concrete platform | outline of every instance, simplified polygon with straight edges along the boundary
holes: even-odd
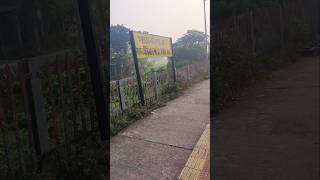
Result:
[[[168,180],[177,178],[181,172],[191,153],[193,148],[200,137],[206,126],[209,122],[210,114],[210,81],[206,80],[197,84],[193,87],[185,91],[183,95],[174,100],[168,102],[166,106],[155,110],[151,115],[134,123],[116,136],[111,139],[110,151],[111,163],[110,173],[111,179],[118,180],[159,180],[164,179]]]

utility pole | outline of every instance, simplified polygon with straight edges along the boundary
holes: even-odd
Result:
[[[208,39],[207,30],[206,15],[206,0],[203,0],[204,8],[204,18],[205,34],[205,44],[206,48],[205,48],[206,50],[205,57],[208,64],[208,72],[210,78],[210,62],[209,58],[208,43]]]
[[[205,42],[206,48],[206,60],[208,60],[209,62],[208,57],[208,45],[207,32],[206,17],[206,3],[205,5],[206,0],[203,0],[204,6],[204,18],[205,32],[205,38],[206,44]]]

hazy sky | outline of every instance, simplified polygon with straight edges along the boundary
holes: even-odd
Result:
[[[155,34],[165,36],[172,37],[174,42],[178,38],[182,36],[187,30],[192,29],[199,30],[204,32],[204,23],[203,0],[110,0],[110,15],[111,13],[110,22],[112,24],[122,24],[129,28],[133,30],[147,31],[152,34]],[[210,0],[206,0],[207,22],[207,30],[209,35],[210,27]]]

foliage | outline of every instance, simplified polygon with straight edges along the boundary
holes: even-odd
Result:
[[[131,58],[131,54],[130,54],[127,52],[122,51],[118,52],[115,52],[115,51],[111,49],[110,52],[111,59],[110,68],[110,79],[112,80],[116,80],[121,79],[132,76],[134,71],[133,66],[134,68]]]
[[[110,78],[112,80],[125,78],[133,75],[133,68],[134,67],[131,59],[131,55],[129,46],[130,42],[129,37],[129,33],[130,29],[122,25],[111,25],[110,30],[110,57],[111,55]]]
[[[123,25],[118,25],[118,24],[116,25],[111,25],[110,30],[110,48],[115,52],[125,52],[129,49],[128,48],[130,42],[129,37],[129,31],[131,30]]]
[[[111,136],[115,136],[118,132],[127,127],[134,122],[150,114],[153,110],[163,106],[165,106],[166,102],[175,98],[181,95],[182,91],[188,87],[186,84],[183,84],[178,82],[175,84],[173,84],[169,86],[164,89],[163,95],[159,100],[155,101],[148,102],[145,106],[135,106],[130,109],[127,111],[120,117],[111,120]]]
[[[148,104],[145,106],[136,106],[125,112],[125,114],[115,119],[111,119],[111,136],[113,136],[117,134],[118,132],[127,127],[134,122],[142,118],[151,113],[151,111],[159,107],[163,106],[163,102],[156,102]]]
[[[227,36],[224,38],[216,38],[211,47],[215,50],[211,54],[212,59],[211,66],[212,77],[211,80],[214,85],[211,90],[213,94],[213,109],[216,114],[225,106],[237,98],[241,90],[249,86],[250,84],[262,79],[270,78],[272,71],[291,63],[299,58],[299,54],[305,47],[309,47],[312,41],[310,31],[310,25],[308,21],[305,20],[308,19],[307,13],[302,16],[296,15],[289,11],[285,11],[287,18],[285,24],[285,45],[283,49],[281,47],[281,42],[270,35],[270,33],[263,28],[260,32],[255,32],[261,46],[255,50],[260,51],[255,56],[248,52],[248,47],[232,43],[234,41],[239,42],[238,38],[233,40],[234,36]],[[278,23],[268,18],[269,29],[279,28]],[[223,33],[227,34],[228,29],[226,28],[215,33]],[[256,26],[266,23],[258,20]],[[247,31],[241,34],[242,36],[246,36]],[[228,27],[227,22],[223,26]],[[272,45],[276,43],[276,48]],[[273,44],[269,42],[273,41]]]
[[[204,33],[196,30],[188,30],[186,34],[185,34],[180,38],[173,44],[174,58],[176,60],[177,64],[183,64],[183,63],[178,61],[202,61],[205,59],[206,55],[206,38]]]
[[[101,180],[106,179],[107,174],[106,165],[107,167],[108,156],[106,148],[108,142],[101,142],[98,137],[99,136],[95,135],[90,138],[86,138],[84,137],[83,141],[73,144],[68,147],[62,148],[56,151],[50,153],[46,158],[46,163],[42,172],[38,174],[34,175],[30,179],[40,180],[43,179],[73,179],[86,180],[84,179]]]

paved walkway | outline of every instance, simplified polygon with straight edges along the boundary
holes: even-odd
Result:
[[[209,180],[210,178],[210,124],[208,124],[205,129],[190,155],[188,160],[180,175],[178,179],[181,180]]]
[[[244,94],[232,105],[215,118],[211,127],[211,131],[214,144],[212,145],[213,151],[212,161],[213,173],[214,178],[218,180],[319,180],[319,86],[319,58],[304,58],[288,67],[274,73],[274,77],[270,80],[266,82],[260,83],[246,90]]]
[[[188,159],[193,149],[209,122],[210,114],[210,81],[206,80],[185,91],[183,95],[174,100],[169,102],[167,106],[157,109],[149,116],[136,122],[116,136],[111,139],[111,148],[110,146],[111,159],[110,166],[111,164],[110,175],[112,180],[158,180],[165,179],[169,180],[178,178]]]

